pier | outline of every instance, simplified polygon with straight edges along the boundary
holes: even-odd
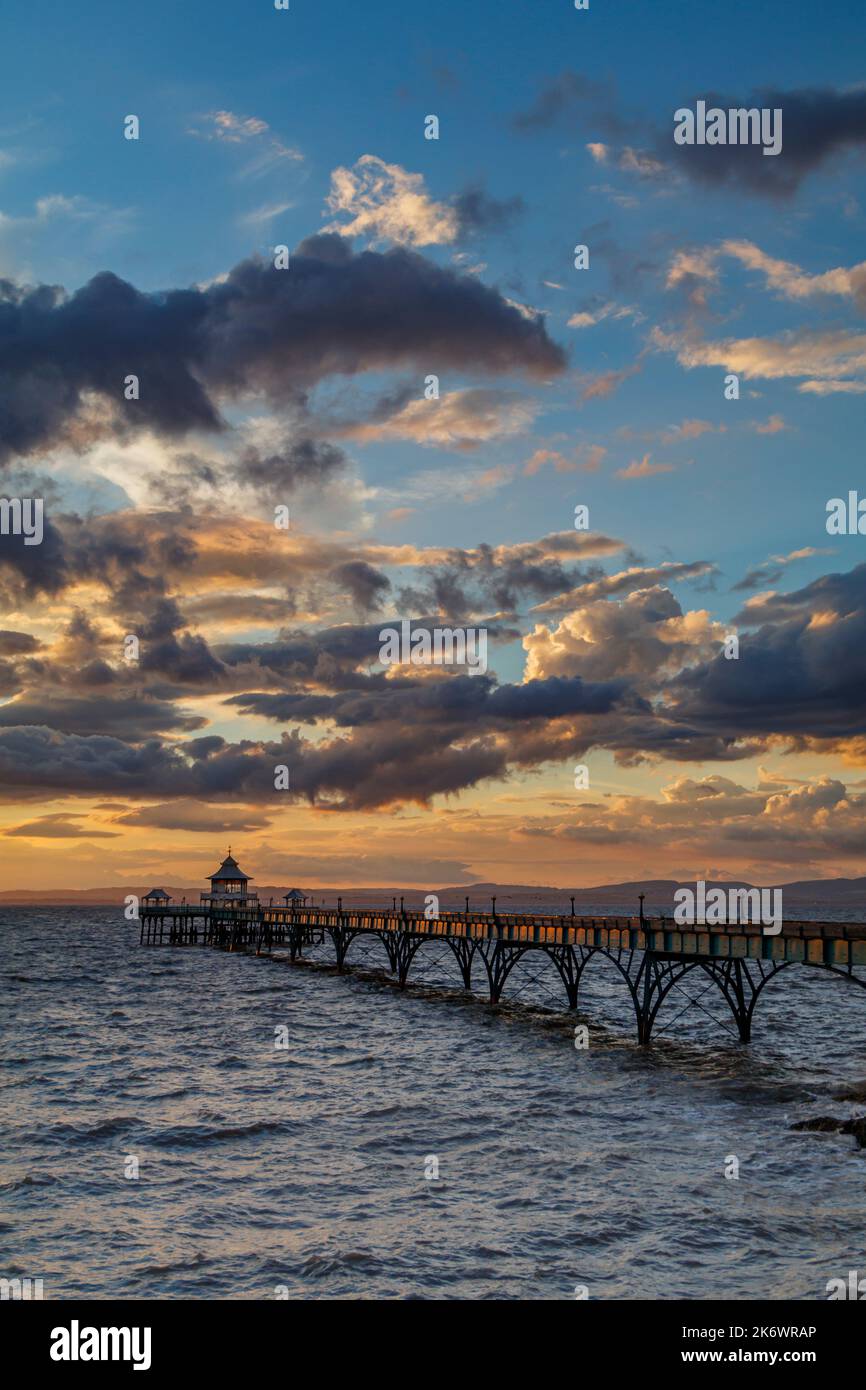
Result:
[[[467,992],[479,978],[491,1004],[499,1004],[513,968],[529,953],[543,952],[555,965],[570,1009],[577,1009],[579,987],[585,970],[598,957],[608,958],[618,970],[633,1001],[639,1043],[649,1044],[660,1008],[671,990],[690,972],[700,971],[715,985],[731,1011],[741,1040],[749,1043],[756,1004],[767,983],[792,966],[823,970],[866,989],[866,924],[784,921],[777,935],[766,934],[759,925],[743,924],[681,926],[662,917],[632,917],[503,914],[492,912],[442,912],[434,917],[408,910],[361,910],[301,905],[288,893],[286,906],[263,905],[244,888],[233,901],[206,894],[199,906],[164,902],[149,894],[140,908],[140,944],[150,946],[203,946],[260,954],[283,948],[295,963],[309,946],[331,942],[338,972],[347,966],[353,943],[364,938],[380,942],[391,974],[404,988],[417,955],[429,942],[445,943],[454,955]]]

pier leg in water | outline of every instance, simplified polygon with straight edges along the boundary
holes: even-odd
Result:
[[[476,949],[476,944],[471,938],[459,937],[455,938],[447,937],[445,939],[456,959],[460,968],[464,989],[471,990],[471,978],[472,964]]]
[[[397,974],[398,968],[398,957],[393,938],[393,934],[385,931],[376,934],[384,946],[388,957],[390,973]]]
[[[421,938],[415,938],[402,933],[397,936],[395,953],[396,957],[398,982],[401,988],[405,988],[411,963],[421,944]]]
[[[352,941],[359,932],[340,926],[326,928],[330,934],[334,944],[338,972],[342,973],[347,952]]]
[[[592,953],[583,949],[570,946],[546,947],[546,953],[556,966],[566,990],[570,1009],[576,1009],[579,985],[582,972]]]
[[[478,950],[484,961],[487,971],[491,1004],[498,1004],[506,981],[514,966],[530,948],[526,946],[505,944],[499,940],[478,943]]]
[[[693,958],[671,958],[645,950],[633,983],[630,975],[631,959],[627,968],[620,967],[628,983],[632,994],[637,1020],[639,1043],[643,1045],[650,1043],[655,1021],[659,1010],[668,993],[684,975],[703,962]],[[633,960],[635,953],[629,953]]]
[[[729,1006],[736,1022],[740,1039],[744,1043],[750,1042],[752,1018],[757,1000],[764,986],[782,969],[792,962],[756,959],[752,958],[702,962],[703,968],[718,986]]]

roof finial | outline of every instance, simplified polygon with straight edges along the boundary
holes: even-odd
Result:
[[[228,857],[231,857],[231,846],[229,843],[228,850]]]

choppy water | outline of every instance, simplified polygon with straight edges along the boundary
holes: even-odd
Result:
[[[849,1137],[791,1132],[791,1123],[813,1115],[855,1116],[866,1110],[866,992],[807,968],[785,971],[759,1001],[752,1046],[738,1044],[715,991],[700,998],[717,1023],[675,991],[660,1017],[661,1036],[651,1049],[637,1048],[628,996],[612,965],[592,965],[585,974],[579,1017],[591,1028],[589,1051],[576,1051],[560,985],[533,955],[516,969],[507,988],[516,1000],[497,1012],[460,994],[456,966],[445,948],[422,948],[417,986],[403,993],[373,974],[387,963],[378,945],[355,957],[366,965],[353,975],[203,949],[140,949],[137,929],[109,909],[12,909],[0,919],[3,1028],[0,1194],[0,1276],[43,1277],[46,1297],[273,1298],[281,1285],[294,1297],[572,1298],[579,1283],[595,1298],[824,1298],[827,1279],[865,1268],[866,1153]],[[723,1178],[727,1155],[739,1158],[740,1180]],[[426,1157],[438,1157],[440,1180],[425,1180]],[[129,1155],[140,1163],[138,1181],[123,1175]],[[273,1046],[280,1025],[289,1031],[286,1051]]]

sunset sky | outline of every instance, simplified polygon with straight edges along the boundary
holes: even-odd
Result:
[[[43,544],[0,535],[0,889],[201,881],[231,847],[246,871],[262,883],[439,887],[482,880],[576,886],[644,877],[741,877],[764,883],[866,872],[866,536],[827,534],[827,501],[865,487],[866,265],[866,11],[849,1],[704,4],[598,0],[579,13],[570,0],[294,1],[285,13],[263,0],[28,5],[9,0],[0,78],[0,496],[45,499]],[[379,631],[399,620],[488,630],[488,673],[380,665]],[[783,109],[783,152],[675,145],[673,112],[701,100]],[[140,661],[124,661],[124,636],[139,638]],[[724,399],[727,374],[740,375],[740,399]],[[274,269],[275,246],[291,248],[290,269]],[[275,765],[289,767],[290,790],[274,788]],[[589,246],[590,269],[574,269],[577,244]],[[140,399],[123,398],[127,375],[139,376]],[[127,115],[139,117],[140,139],[123,138]],[[589,507],[589,530],[574,529],[577,505]],[[740,636],[739,660],[723,655],[729,634]],[[424,139],[427,116],[439,117],[439,140]]]

